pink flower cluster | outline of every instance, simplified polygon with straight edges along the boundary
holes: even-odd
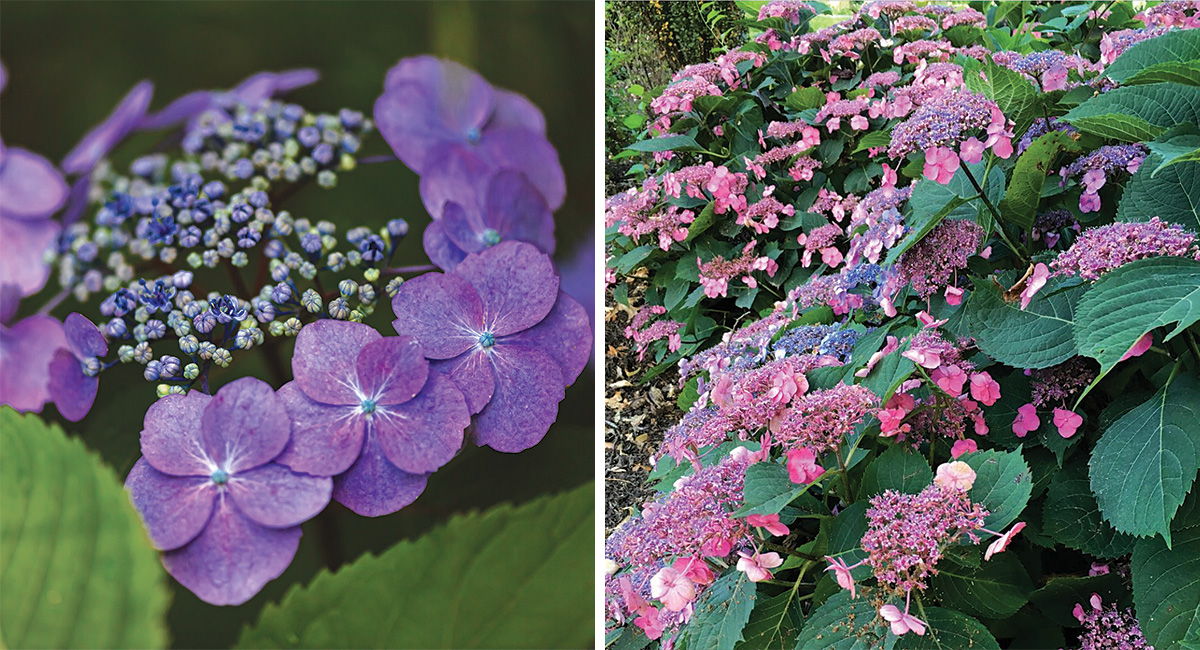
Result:
[[[795,208],[791,204],[786,205],[771,196],[775,186],[767,186],[760,200],[740,211],[735,222],[752,230],[758,234],[765,234],[777,227],[781,216],[791,216],[795,214]]]
[[[801,262],[802,267],[807,268],[811,266],[814,253],[819,254],[822,262],[832,268],[838,267],[843,262],[843,254],[835,245],[843,233],[842,228],[836,224],[832,223],[816,228],[809,232],[800,234],[796,241],[804,246]]]
[[[865,130],[870,126],[867,117],[863,115],[869,108],[868,100],[864,97],[852,99],[837,99],[830,101],[820,108],[814,118],[815,122],[824,124],[831,133],[841,128],[842,119],[849,118],[848,122],[851,129],[857,131]]]
[[[666,313],[666,308],[658,304],[640,309],[624,332],[626,338],[633,340],[636,344],[639,361],[643,359],[650,343],[657,340],[667,339],[669,349],[676,352],[681,346],[681,339],[679,331],[685,324],[663,319],[654,320],[651,324],[651,319]]]
[[[771,421],[771,430],[779,441],[791,448],[808,448],[819,454],[838,449],[846,437],[868,415],[875,413],[879,399],[867,388],[857,385],[840,384],[832,388],[813,391],[796,400]]]
[[[1100,62],[1105,65],[1111,64],[1129,47],[1139,42],[1162,35],[1168,31],[1164,26],[1154,28],[1145,28],[1121,30],[1104,34],[1100,44]]]
[[[751,273],[764,270],[770,278],[778,271],[778,264],[769,257],[755,255],[753,251],[758,242],[754,239],[744,247],[741,256],[733,260],[726,260],[718,255],[706,263],[697,256],[697,264],[699,268],[699,281],[703,288],[705,295],[710,298],[727,296],[729,279],[739,276],[745,285],[751,288],[757,288],[757,281]]]
[[[904,283],[909,283],[921,298],[928,298],[934,293],[951,285],[957,272],[966,267],[967,259],[978,251],[983,237],[983,229],[973,221],[958,219],[950,219],[942,222],[899,258],[897,265],[899,274]]]
[[[673,83],[666,87],[660,96],[652,101],[650,107],[657,115],[664,115],[690,112],[695,99],[702,96],[719,96],[723,94],[722,90],[711,82],[701,78],[692,77]]]
[[[771,0],[760,7],[757,20],[763,20],[767,18],[776,17],[786,18],[794,24],[798,24],[800,12],[804,11],[814,15],[815,13],[812,6],[807,3],[797,0]]]
[[[1093,593],[1089,600],[1090,609],[1077,602],[1072,613],[1083,626],[1083,633],[1080,637],[1081,650],[1106,650],[1110,649],[1131,650],[1153,650],[1141,631],[1139,622],[1131,608],[1120,609],[1116,603],[1104,607],[1098,594]]]
[[[891,25],[891,33],[894,36],[903,32],[931,32],[936,31],[940,28],[938,22],[926,16],[916,15],[907,15],[896,18]]]
[[[1075,275],[1087,280],[1095,280],[1104,274],[1138,259],[1162,256],[1189,256],[1200,261],[1200,250],[1197,246],[1196,235],[1180,226],[1161,221],[1157,216],[1146,222],[1120,222],[1085,230],[1071,247],[1049,264],[1054,270],[1053,276],[1066,276]]]
[[[617,225],[620,233],[629,237],[636,242],[646,235],[657,236],[659,248],[668,251],[672,243],[684,241],[688,235],[688,226],[695,218],[695,213],[674,205],[659,206],[658,182],[654,176],[644,182],[641,191],[633,189],[610,198],[606,201],[605,226]]]
[[[1166,0],[1166,1],[1146,9],[1136,16],[1149,27],[1178,27],[1186,29],[1200,28],[1200,0]]]

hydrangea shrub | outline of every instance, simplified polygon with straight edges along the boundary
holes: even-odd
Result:
[[[257,73],[230,90],[196,90],[150,112],[154,84],[142,82],[57,166],[35,153],[0,146],[0,404],[35,414],[49,404],[72,423],[87,418],[102,381],[128,381],[127,366],[159,397],[144,414],[138,459],[123,484],[167,573],[202,600],[215,606],[244,604],[289,567],[299,547],[302,525],[335,501],[365,518],[395,513],[419,498],[430,476],[471,444],[514,454],[538,445],[557,418],[559,403],[589,362],[593,342],[589,314],[559,283],[553,213],[565,200],[565,178],[540,109],[522,95],[494,86],[473,70],[452,61],[417,55],[389,69],[371,118],[354,108],[319,114],[278,97],[319,79],[315,69]],[[434,221],[422,234],[426,258],[403,260],[397,251],[410,226],[399,218],[378,229],[290,214],[286,199],[308,183],[329,190],[360,165],[398,160],[420,175],[421,198]],[[109,153],[138,131],[158,131],[164,144],[121,169],[109,162]],[[50,282],[60,290],[38,313],[17,320],[21,302]],[[378,131],[394,154],[362,159],[359,148]],[[224,372],[260,351],[259,375]]]
[[[648,361],[679,369],[682,416],[652,458],[657,495],[606,539],[605,643],[623,648],[1177,647],[1199,639],[1195,480],[1200,466],[1200,194],[1200,3],[1174,0],[1136,9],[1129,3],[961,3],[954,7],[900,0],[854,3],[851,15],[832,19],[822,3],[773,0],[755,5],[752,43],[684,69],[650,95],[649,129],[620,156],[641,156],[646,165],[636,187],[606,200],[606,282],[617,301],[640,296],[627,334]]]

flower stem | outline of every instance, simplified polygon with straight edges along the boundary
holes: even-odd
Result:
[[[414,273],[422,273],[437,270],[438,267],[431,265],[417,265],[413,266],[393,267],[384,269],[383,273],[390,275],[398,275]]]
[[[64,288],[64,289],[47,301],[37,312],[38,315],[45,315],[57,307],[66,297],[70,295],[71,291]]]
[[[1022,250],[1015,245],[1008,235],[1005,229],[998,211],[971,172],[968,165],[964,164],[962,168],[969,181],[977,193],[977,198],[981,199],[993,216],[996,226],[997,231],[1004,242],[1022,261],[1027,263],[1029,261]]]
[[[379,155],[361,158],[356,161],[358,165],[374,164],[381,163],[394,162],[400,160],[393,154],[383,154]]]

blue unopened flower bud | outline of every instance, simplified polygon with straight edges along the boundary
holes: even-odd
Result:
[[[207,302],[200,300],[194,300],[184,305],[182,308],[183,316],[189,319],[193,319],[198,315],[207,309]]]
[[[328,309],[329,313],[334,319],[343,320],[347,319],[350,313],[350,309],[347,301],[343,298],[339,297],[331,301]]]
[[[373,285],[363,283],[359,288],[359,296],[362,303],[367,304],[373,303],[377,299],[376,291]]]
[[[214,268],[220,263],[220,256],[217,250],[205,250],[203,254],[203,265],[209,268]]]
[[[394,238],[401,238],[407,235],[409,228],[408,223],[403,219],[392,219],[387,224],[387,231],[390,236]]]
[[[322,301],[320,296],[314,289],[307,289],[301,297],[301,304],[305,309],[311,313],[316,313],[320,311],[322,306]]]
[[[217,244],[216,251],[221,257],[228,258],[234,254],[235,250],[235,242],[230,238],[224,238]]]
[[[307,232],[301,238],[301,246],[307,253],[314,254],[320,252],[322,244],[320,234],[315,232]]]
[[[156,396],[161,399],[171,394],[170,385],[166,384],[158,384],[156,387]]]
[[[139,343],[134,347],[133,360],[145,365],[154,357],[149,343],[144,341]]]
[[[165,336],[167,329],[165,324],[161,320],[155,319],[150,320],[143,326],[145,330],[145,335],[148,340],[157,340]]]
[[[321,134],[317,128],[311,126],[307,126],[300,129],[297,135],[297,139],[304,148],[312,149],[320,143]]]
[[[276,259],[281,257],[285,254],[286,250],[285,246],[281,241],[272,239],[268,242],[264,248],[264,255],[270,259]]]
[[[342,297],[352,297],[357,294],[358,286],[353,280],[345,279],[340,281],[338,285],[339,292]]]
[[[233,176],[243,180],[249,179],[254,174],[254,166],[252,161],[246,158],[240,158],[233,166],[231,170]]]
[[[271,277],[274,282],[281,282],[287,279],[290,272],[287,266],[274,259],[271,264],[270,271]]]
[[[284,322],[284,336],[294,336],[298,334],[302,327],[301,321],[295,317],[291,317]]]
[[[134,358],[134,347],[129,345],[123,345],[118,348],[118,359],[123,363],[133,362]]]
[[[261,323],[265,323],[274,319],[276,314],[275,306],[271,303],[266,301],[258,301],[254,306],[254,311],[256,320]]]
[[[89,377],[94,377],[99,375],[103,368],[102,363],[96,357],[88,357],[80,361],[83,374]]]
[[[236,251],[230,259],[234,267],[243,268],[249,264],[249,257],[245,251]]]
[[[327,143],[323,143],[315,147],[312,154],[313,159],[322,165],[327,165],[334,159],[334,151],[332,146]]]
[[[106,325],[107,334],[109,338],[117,339],[121,339],[125,337],[127,333],[127,327],[125,321],[119,318],[113,318]]]
[[[232,355],[230,351],[223,348],[218,348],[212,352],[212,362],[223,368],[229,366],[232,361]]]
[[[196,252],[191,252],[186,259],[188,265],[193,268],[198,268],[203,265],[203,259],[201,255]]]
[[[210,360],[213,354],[217,348],[215,344],[209,341],[201,341],[197,356],[204,360]]]
[[[143,373],[144,377],[146,381],[157,381],[160,377],[160,362],[156,360],[147,363]]]
[[[179,348],[184,354],[191,355],[196,354],[200,347],[200,343],[196,336],[192,335],[185,335],[179,339]]]
[[[282,322],[277,321],[273,321],[267,324],[268,330],[272,336],[279,337],[284,335],[284,326]]]
[[[194,363],[188,363],[183,370],[183,376],[185,379],[192,380],[196,379],[199,375],[200,369],[198,365]]]
[[[302,277],[308,280],[311,280],[317,276],[317,269],[315,265],[310,262],[304,262],[299,266],[298,272]]]
[[[382,239],[377,235],[372,234],[359,243],[358,248],[363,260],[370,262],[378,262],[385,258],[385,245]]]
[[[263,191],[254,191],[248,196],[247,200],[250,205],[256,208],[266,208],[269,204],[269,197],[267,193]]]
[[[272,301],[278,304],[286,304],[292,297],[292,292],[290,286],[284,282],[280,282],[273,288],[271,297]]]
[[[195,275],[189,271],[183,270],[175,273],[172,277],[172,284],[178,289],[185,289],[189,287],[193,281]]]
[[[234,344],[237,349],[248,350],[252,348],[254,344],[254,335],[252,330],[239,330],[235,336]]]
[[[385,287],[385,290],[390,298],[394,298],[397,294],[401,285],[403,284],[403,279],[397,276],[389,281]]]
[[[326,189],[330,189],[336,187],[337,181],[337,177],[336,173],[330,170],[322,170],[317,175],[317,181],[319,186]]]
[[[218,199],[224,196],[226,188],[223,182],[214,180],[205,184],[202,189],[203,194],[210,199]]]
[[[261,234],[253,229],[248,227],[242,227],[237,233],[238,241],[237,243],[240,248],[251,248],[255,246],[261,238]]]
[[[200,313],[193,318],[193,325],[196,331],[205,334],[209,333],[216,326],[217,320],[215,313],[211,311],[205,311]]]
[[[174,378],[181,372],[181,363],[179,358],[170,355],[159,358],[160,377],[165,378]]]
[[[253,217],[254,213],[254,208],[246,202],[239,202],[231,206],[230,215],[231,220],[237,223],[244,223]]]

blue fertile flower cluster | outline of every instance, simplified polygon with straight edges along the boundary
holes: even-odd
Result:
[[[0,147],[0,359],[0,403],[36,412],[51,401],[68,420],[79,421],[92,409],[101,375],[124,364],[137,364],[160,398],[145,414],[140,458],[125,482],[168,571],[182,584],[213,605],[244,603],[289,565],[298,547],[301,526],[334,499],[358,514],[374,517],[398,511],[420,496],[430,475],[451,460],[467,442],[515,453],[539,443],[557,417],[558,404],[589,361],[593,339],[587,311],[559,287],[552,213],[565,199],[565,179],[540,111],[523,96],[497,88],[460,64],[423,56],[400,61],[388,74],[372,120],[354,109],[319,115],[273,97],[318,79],[314,70],[257,73],[229,91],[196,91],[148,114],[154,86],[144,81],[56,167],[34,153]],[[304,182],[334,189],[338,174],[356,169],[360,145],[377,127],[400,160],[420,175],[421,198],[434,220],[422,235],[430,264],[390,266],[409,224],[398,218],[379,228],[340,228],[331,221],[295,217],[281,205]],[[173,129],[179,151],[140,156],[121,174],[106,157],[132,130]],[[260,378],[246,377],[215,387],[214,370],[260,347],[279,390]],[[54,269],[63,290],[40,313],[10,325],[21,298],[39,292]],[[63,300],[103,296],[98,315],[71,313],[61,322],[47,314]],[[385,293],[391,300],[396,336],[387,336],[366,323]],[[277,345],[294,337],[290,382]]]

